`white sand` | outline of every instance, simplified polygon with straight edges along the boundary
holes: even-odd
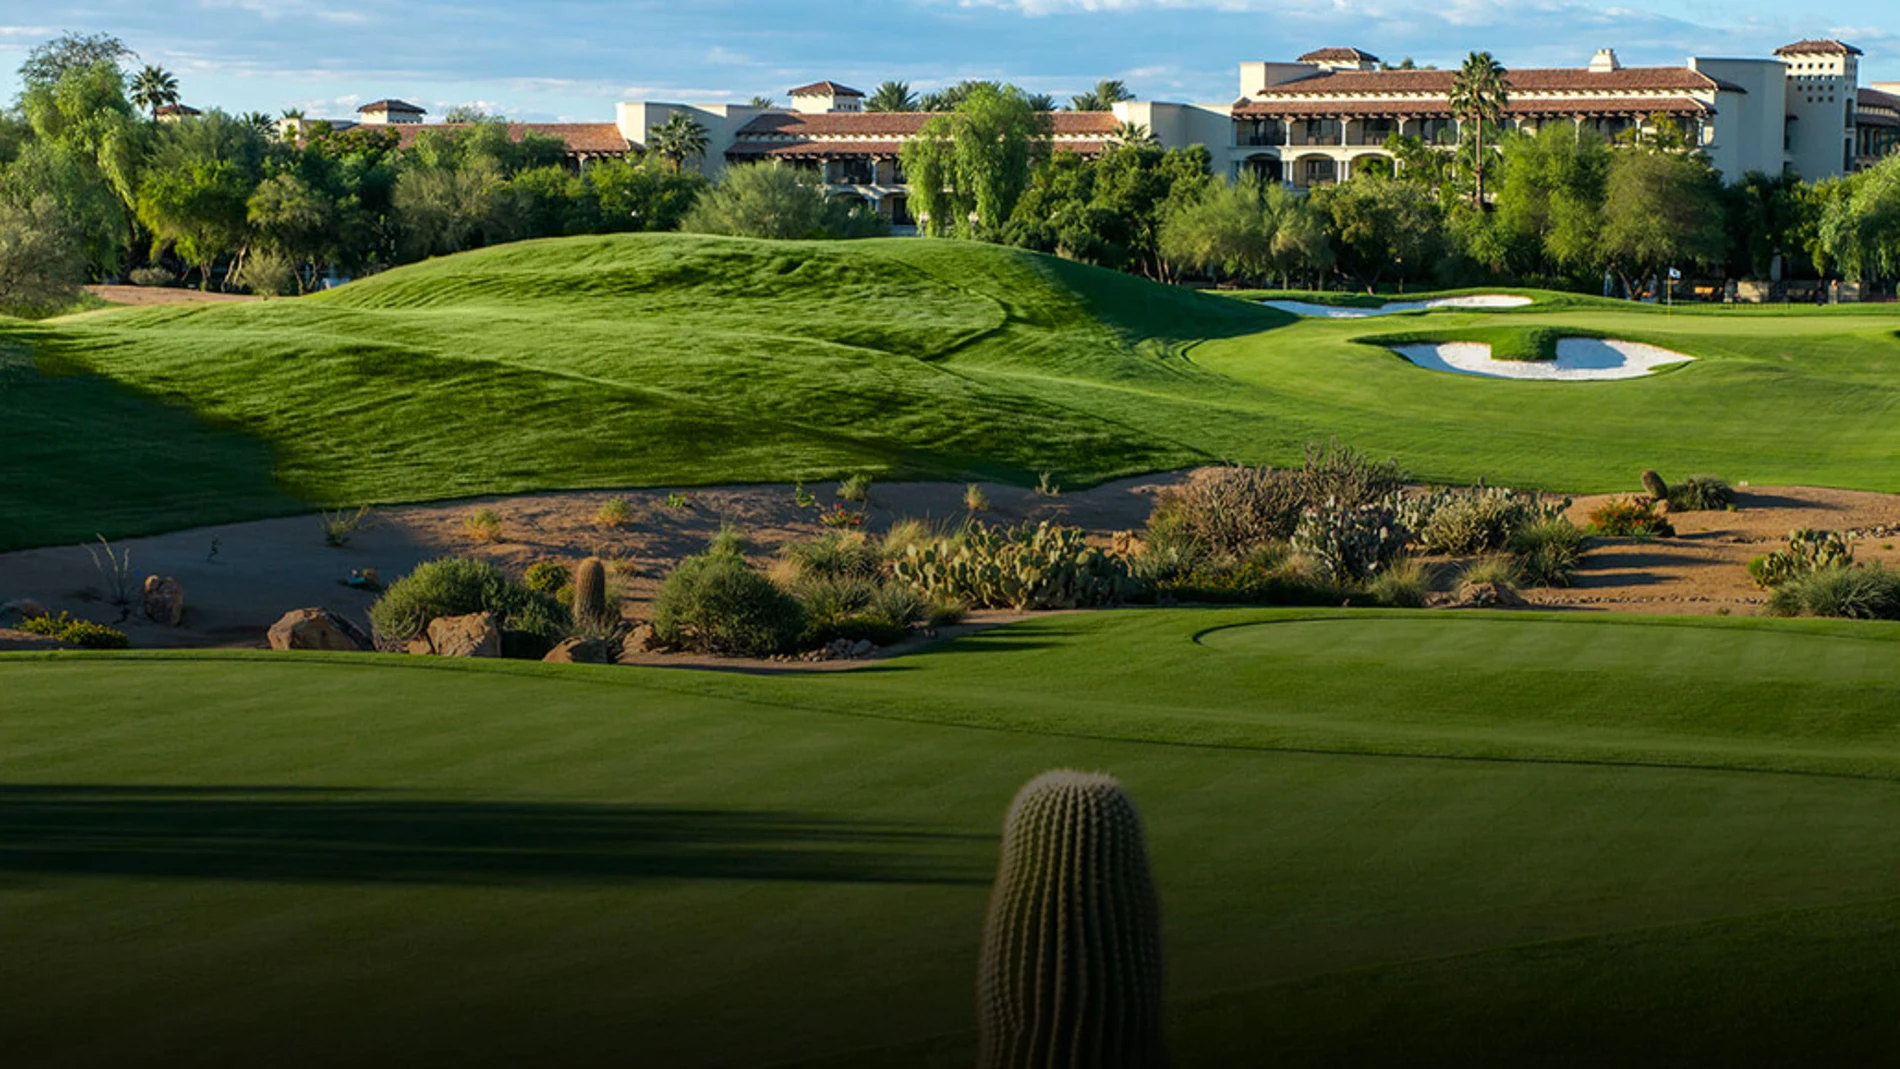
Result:
[[[1590,338],[1568,338],[1559,340],[1554,361],[1494,360],[1489,345],[1481,343],[1418,344],[1395,347],[1395,351],[1420,368],[1482,377],[1556,381],[1596,381],[1634,378],[1648,375],[1660,367],[1691,361],[1695,358],[1648,344]]]
[[[1392,302],[1377,308],[1335,306],[1288,300],[1269,300],[1262,302],[1267,306],[1301,316],[1340,319],[1363,318],[1409,312],[1443,309],[1495,309],[1520,307],[1532,304],[1532,298],[1516,295],[1475,295],[1406,302]]]

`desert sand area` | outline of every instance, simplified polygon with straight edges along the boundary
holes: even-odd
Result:
[[[806,487],[817,504],[799,505],[792,485],[556,492],[371,509],[343,547],[327,546],[318,514],[193,529],[117,543],[137,575],[171,576],[184,588],[187,608],[182,626],[166,628],[108,603],[92,546],[45,547],[0,555],[0,603],[21,598],[126,630],[136,648],[262,648],[269,625],[289,609],[322,606],[363,622],[376,593],[346,584],[353,572],[369,569],[389,583],[425,560],[454,555],[475,556],[518,571],[541,559],[575,563],[590,554],[607,560],[628,621],[641,621],[661,580],[681,558],[700,551],[723,526],[745,531],[755,560],[766,562],[783,543],[823,532],[818,516],[837,502],[835,482]],[[1765,595],[1745,572],[1749,559],[1778,547],[1793,528],[1856,531],[1856,559],[1900,566],[1900,495],[1797,487],[1740,487],[1733,511],[1672,513],[1678,537],[1651,539],[1593,538],[1572,587],[1525,589],[1523,599],[1536,608],[1659,614],[1758,614]],[[977,517],[988,523],[1057,522],[1079,526],[1103,544],[1143,526],[1157,492],[1193,476],[1186,471],[1119,480],[1084,490],[1045,495],[1016,485],[982,484],[991,506]],[[915,518],[946,529],[966,521],[963,483],[918,482],[873,484],[865,529],[876,535],[901,518]],[[499,536],[489,542],[470,533],[467,520],[484,509],[500,516]],[[631,518],[616,526],[597,522],[602,504],[626,500]],[[1444,588],[1453,587],[1461,561],[1428,557]],[[1589,511],[1616,494],[1575,499],[1569,518],[1584,525]],[[1018,614],[978,613],[971,620],[978,625],[1016,618]],[[638,657],[686,664],[677,654]]]
[[[253,295],[216,292],[177,287],[165,287],[107,284],[84,286],[85,292],[110,304],[132,306],[153,306],[183,304],[250,302],[265,299]]]

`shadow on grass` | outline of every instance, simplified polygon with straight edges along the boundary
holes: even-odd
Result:
[[[0,786],[0,876],[81,875],[305,882],[482,884],[613,883],[666,879],[965,884],[987,882],[992,861],[991,837],[797,813],[606,804],[421,800],[376,792],[339,789],[216,787],[14,786]]]

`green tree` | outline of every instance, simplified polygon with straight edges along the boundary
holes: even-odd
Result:
[[[776,102],[774,97],[767,95],[754,95],[748,103],[752,107],[762,109],[770,109],[776,107]]]
[[[89,66],[65,68],[55,82],[34,81],[23,94],[20,109],[32,134],[6,178],[18,199],[25,203],[40,193],[51,194],[73,228],[93,274],[103,276],[117,272],[137,238],[134,217],[136,188],[152,130],[137,121],[133,107],[124,95],[124,75],[113,63],[101,62]]]
[[[38,87],[55,85],[72,72],[103,65],[117,70],[123,61],[137,55],[118,38],[106,33],[88,34],[65,33],[30,50],[19,71],[24,86],[29,90]]]
[[[719,185],[704,194],[687,214],[681,228],[690,232],[785,240],[830,237],[870,236],[884,229],[868,208],[847,206],[843,201],[827,198],[822,181],[813,173],[772,163],[730,167]]]
[[[1371,289],[1390,276],[1403,288],[1407,281],[1417,279],[1438,262],[1446,243],[1444,212],[1431,193],[1418,185],[1387,177],[1357,176],[1348,181],[1312,192],[1313,208],[1328,217],[1339,269]]]
[[[228,160],[195,159],[183,165],[153,171],[139,191],[139,216],[154,236],[154,255],[168,247],[199,272],[199,289],[207,289],[217,262],[238,252],[246,235],[248,200],[253,187],[236,164]]]
[[[17,315],[56,312],[72,304],[78,298],[85,271],[85,258],[54,197],[42,193],[27,203],[0,198],[0,313]]]
[[[318,259],[325,249],[336,215],[335,206],[328,196],[294,172],[281,172],[260,182],[247,201],[245,213],[255,241],[259,247],[284,255],[296,268],[296,287],[299,294],[306,289],[307,279],[315,277]]]
[[[1020,89],[983,86],[976,87],[953,112],[932,118],[902,150],[902,161],[911,183],[913,208],[925,233],[935,236],[955,235],[988,239],[1000,235],[1030,181],[1036,163],[1048,157],[1052,124],[1049,113],[1037,111]]]
[[[1100,81],[1089,91],[1071,97],[1071,109],[1080,112],[1100,112],[1112,110],[1114,104],[1134,99],[1134,95],[1121,80],[1104,79]]]
[[[503,123],[508,121],[504,115],[489,112],[482,105],[470,103],[452,106],[442,117],[441,122],[448,124]]]
[[[1814,248],[1816,263],[1824,270],[1835,270],[1851,280],[1900,277],[1900,158],[1892,155],[1873,168],[1839,182],[1822,197],[1822,210],[1816,224]]]
[[[129,88],[129,100],[156,121],[159,108],[180,103],[179,83],[174,75],[157,66],[147,64],[132,77]]]
[[[1489,162],[1485,147],[1485,128],[1500,123],[1508,101],[1505,68],[1488,52],[1472,52],[1455,74],[1448,100],[1452,114],[1463,123],[1461,133],[1470,133],[1475,147],[1473,169],[1475,185],[1473,203],[1481,208],[1485,202],[1485,177]]]
[[[891,80],[880,84],[867,99],[865,103],[865,110],[869,112],[888,113],[900,113],[918,110],[918,99],[907,82]]]
[[[709,145],[709,134],[705,127],[684,111],[672,113],[666,122],[650,131],[648,149],[668,161],[675,173],[680,173],[687,161],[702,158]]]
[[[946,112],[953,111],[978,90],[1003,91],[1006,87],[1000,83],[992,81],[966,80],[951,87],[925,94],[920,98],[916,110],[927,112]]]
[[[1156,279],[1167,278],[1166,263],[1159,250],[1159,229],[1171,203],[1197,196],[1210,180],[1210,156],[1202,146],[1167,151],[1151,143],[1118,144],[1096,159],[1060,151],[1036,170],[1028,190],[1018,202],[1005,236],[1010,243],[1107,267],[1138,272]]]
[[[1281,183],[1265,181],[1251,173],[1231,184],[1217,182],[1206,185],[1197,196],[1184,198],[1170,206],[1161,226],[1159,242],[1163,255],[1173,263],[1232,279],[1257,280],[1278,278],[1284,288],[1293,276],[1315,277],[1332,267],[1333,257],[1322,214],[1309,199],[1288,192]]]
[[[1504,255],[1518,271],[1549,275],[1601,267],[1598,251],[1606,184],[1614,153],[1599,135],[1566,122],[1548,124],[1534,135],[1512,135],[1501,142],[1499,173],[1494,208]]]
[[[1615,152],[1607,180],[1600,253],[1604,261],[1621,276],[1629,289],[1644,275],[1659,275],[1670,267],[1718,261],[1726,243],[1719,177],[1702,158],[1670,152],[1631,149]]]
[[[1792,174],[1749,171],[1740,182],[1726,188],[1730,242],[1727,260],[1733,273],[1763,279],[1770,277],[1774,258],[1777,254],[1788,255],[1805,250],[1801,232],[1803,228],[1803,184]]]
[[[710,184],[698,173],[675,174],[665,168],[658,159],[650,157],[641,161],[615,160],[591,165],[584,173],[595,194],[600,228],[609,231],[667,231],[675,229]]]

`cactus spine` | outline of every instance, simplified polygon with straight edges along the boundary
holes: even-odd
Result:
[[[1019,791],[1006,818],[1001,858],[986,920],[979,979],[979,1069],[1152,1069],[1166,1064],[1161,1007],[1162,971],[1159,906],[1149,869],[1139,814],[1119,782],[1105,775],[1058,769],[1035,778]]]
[[[1642,472],[1641,480],[1647,494],[1656,502],[1667,502],[1669,495],[1669,489],[1666,483],[1659,473],[1652,469],[1647,469]]]
[[[608,613],[605,570],[602,560],[590,556],[582,561],[575,570],[574,581],[573,613],[576,623],[584,627],[601,627],[611,622]]]

